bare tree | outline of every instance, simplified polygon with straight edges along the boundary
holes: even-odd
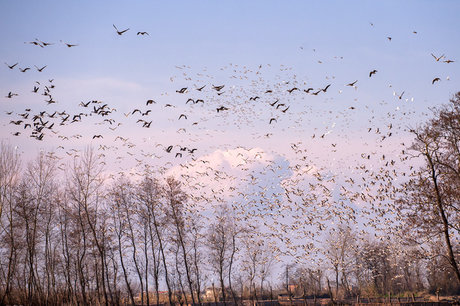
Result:
[[[345,296],[350,294],[349,287],[349,275],[351,267],[354,250],[355,238],[353,233],[348,225],[341,225],[336,229],[332,229],[326,240],[324,253],[329,262],[332,266],[335,278],[335,298],[337,299],[339,295],[339,287],[341,283]]]
[[[2,141],[0,144],[0,240],[5,247],[0,248],[1,255],[0,258],[0,266],[7,266],[6,271],[1,270],[0,285],[0,304],[4,304],[7,297],[10,297],[11,281],[15,272],[17,255],[17,247],[15,237],[15,233],[17,233],[14,217],[14,198],[16,187],[18,183],[20,174],[20,160],[19,156],[12,146]]]
[[[184,267],[192,302],[195,306],[196,301],[191,271],[191,266],[186,244],[187,243],[186,220],[185,215],[187,196],[181,187],[180,182],[171,177],[166,179],[165,193],[167,209],[166,211],[169,220],[171,221],[174,232],[173,240],[177,243],[181,250]]]
[[[449,104],[435,110],[433,118],[418,128],[411,130],[415,137],[411,149],[415,156],[422,157],[424,164],[403,187],[398,202],[398,211],[403,224],[406,237],[414,237],[411,242],[422,244],[441,233],[443,237],[447,258],[455,275],[460,283],[460,272],[454,250],[452,236],[458,237],[459,232],[460,208],[459,204],[460,190],[460,92],[451,99]]]

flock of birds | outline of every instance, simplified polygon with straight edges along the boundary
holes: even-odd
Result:
[[[318,86],[299,80],[290,67],[279,66],[276,76],[262,77],[276,69],[269,65],[260,65],[254,69],[244,66],[231,64],[222,68],[222,73],[229,72],[228,83],[214,83],[214,78],[204,70],[196,73],[188,66],[176,66],[179,76],[171,76],[171,84],[180,82],[184,84],[158,97],[139,101],[124,112],[119,105],[97,99],[80,102],[71,106],[55,97],[58,82],[53,79],[35,82],[30,90],[35,96],[40,96],[45,106],[38,110],[30,107],[20,111],[6,110],[12,137],[26,136],[41,141],[49,140],[55,145],[60,144],[49,156],[59,161],[59,169],[66,169],[66,156],[78,157],[81,151],[71,147],[75,143],[92,143],[98,150],[102,163],[113,158],[121,170],[110,170],[111,175],[131,173],[137,175],[145,165],[155,164],[161,174],[178,176],[191,197],[190,209],[203,211],[212,206],[230,202],[238,218],[255,229],[255,219],[266,231],[257,231],[258,235],[265,235],[274,241],[273,247],[300,260],[304,254],[315,250],[323,232],[338,223],[351,223],[362,231],[363,226],[390,226],[392,222],[391,211],[383,205],[398,195],[394,179],[409,176],[409,170],[404,166],[406,158],[392,138],[404,129],[396,122],[401,122],[412,113],[409,106],[388,107],[388,103],[381,103],[380,107],[389,111],[382,113],[357,102],[337,110],[337,106],[326,106],[338,95],[352,89],[357,92],[360,79],[355,78],[340,84],[328,80]],[[357,146],[346,133],[364,113],[359,110],[367,111],[368,115],[359,119],[367,125],[365,135],[355,136],[370,142],[362,150],[371,150],[352,155],[353,163],[339,152]],[[11,74],[16,68],[24,74],[33,68],[17,64],[4,63]],[[36,39],[25,43],[44,48],[55,44]],[[456,62],[443,55],[438,56],[430,53],[436,62],[450,64]],[[4,98],[13,101],[22,94],[10,89]],[[236,134],[234,143],[224,143],[227,130]],[[159,123],[161,117],[165,117],[174,133]],[[162,130],[166,136],[159,142],[152,136]],[[130,29],[120,30],[113,24],[117,36],[125,35]],[[365,77],[374,79],[380,71],[373,69]],[[403,100],[404,90],[400,94],[393,92],[396,101]],[[38,73],[43,73],[48,66],[34,66]],[[379,151],[387,143],[394,151]],[[79,45],[59,41],[69,48]],[[148,32],[138,31],[137,36],[149,36]],[[441,77],[434,77],[431,84],[441,81]],[[241,139],[246,145],[234,144]],[[73,111],[58,109],[65,106]],[[294,138],[301,139],[295,142],[289,142]],[[305,138],[306,130],[311,134]]]

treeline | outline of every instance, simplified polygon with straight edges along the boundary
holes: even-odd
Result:
[[[256,227],[247,227],[226,205],[219,205],[212,213],[204,214],[197,209],[179,181],[173,178],[156,178],[147,173],[137,180],[122,176],[108,184],[103,178],[103,166],[94,151],[88,149],[69,166],[64,179],[59,177],[54,156],[42,152],[35,160],[22,168],[21,158],[9,144],[0,145],[0,304],[38,305],[45,304],[157,304],[161,303],[200,304],[206,301],[224,300],[238,303],[243,299],[268,299],[283,291],[300,296],[318,296],[325,294],[337,299],[361,295],[374,296],[428,290],[450,293],[459,291],[447,257],[440,256],[428,258],[416,249],[403,248],[390,240],[361,239],[346,225],[330,231],[321,247],[322,261],[308,264],[292,264],[294,258],[278,251]],[[433,239],[430,247],[442,249],[442,242]],[[284,267],[282,275],[272,275],[280,266]]]

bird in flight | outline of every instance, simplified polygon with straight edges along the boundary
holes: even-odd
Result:
[[[149,35],[149,33],[144,31],[140,31],[136,33],[138,34],[136,35],[143,35],[141,36],[148,35]]]
[[[186,92],[187,88],[188,87],[184,87],[184,88],[179,89],[181,90],[176,90],[177,93],[181,93],[181,94]]]
[[[9,67],[7,68],[12,69],[17,65],[19,64],[17,63],[16,63],[12,65],[10,65],[5,62],[5,64]]]
[[[6,97],[7,98],[12,98],[14,96],[18,96],[18,94],[14,93],[13,93],[10,91]]]
[[[447,63],[451,63],[455,62],[455,61],[448,59],[449,60],[445,60],[442,62]]]
[[[443,57],[444,59],[444,54],[438,57],[436,57],[432,52],[431,54],[437,62],[441,60]]]
[[[27,70],[31,70],[29,69],[31,68],[27,67],[23,69],[21,68],[18,69],[22,72],[26,72]]]
[[[207,86],[205,85],[199,88],[196,88],[197,91],[201,91]]]
[[[436,82],[442,80],[438,77],[437,77],[432,80],[432,84],[434,84]]]
[[[119,30],[118,29],[113,23],[113,27],[115,28],[118,35],[122,35],[124,33],[130,29],[128,28],[126,29],[121,31]]]
[[[346,85],[347,86],[349,86],[354,87],[358,80],[355,81]]]
[[[183,118],[187,119],[187,116],[185,114],[181,114],[178,119],[179,121],[182,117]]]
[[[37,46],[41,46],[39,47],[43,48],[43,45],[36,41],[33,41],[29,42],[23,42],[26,44],[32,44]]]
[[[40,68],[35,65],[34,65],[36,68],[38,72],[41,72],[48,66],[46,65],[41,68]]]
[[[63,43],[69,48],[74,47],[79,45],[76,44],[72,44],[66,43],[61,40],[62,44]]]
[[[376,71],[378,70],[373,69],[375,70],[373,70],[369,73],[369,77],[370,77],[378,72]]]
[[[270,125],[273,121],[277,122],[276,118],[271,118],[269,122]]]
[[[332,84],[328,84],[325,88],[322,89],[323,92],[326,92],[327,90],[331,85]]]
[[[213,89],[216,89],[214,90],[219,91],[224,88],[225,85],[215,86],[213,84]]]
[[[403,91],[398,97],[398,99],[402,99],[403,94],[404,96],[405,91]],[[394,95],[397,95],[395,92]]]
[[[228,108],[224,106],[222,106],[216,109],[218,113],[220,111],[228,110]]]
[[[101,135],[95,135],[91,138],[93,139],[98,138],[103,138],[103,136]]]
[[[146,101],[146,105],[152,104],[156,103],[154,100],[150,99]]]
[[[41,41],[40,40],[36,38],[35,40],[39,42],[41,45],[45,47],[49,45],[53,45],[55,43],[49,43]]]

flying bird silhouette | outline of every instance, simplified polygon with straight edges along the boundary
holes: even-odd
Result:
[[[35,65],[34,65],[36,68],[38,72],[41,72],[48,66],[46,65],[41,68],[40,68]]]
[[[438,63],[443,57],[444,59],[444,54],[438,57],[436,57],[432,52],[431,54]]]
[[[119,30],[118,29],[113,23],[113,27],[115,28],[118,35],[122,35],[124,33],[130,29],[128,28],[126,29],[121,31]]]
[[[17,63],[16,63],[10,66],[10,65],[5,62],[5,64],[9,67],[7,68],[12,69],[17,65],[19,64]]]
[[[224,88],[225,85],[215,86],[213,84],[213,89],[217,91],[219,91]]]

